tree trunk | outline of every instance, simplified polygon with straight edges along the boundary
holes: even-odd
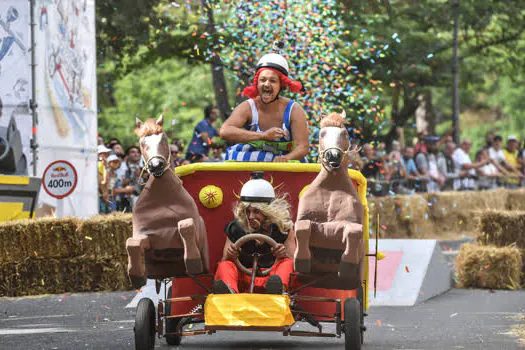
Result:
[[[228,118],[231,112],[231,108],[229,104],[223,65],[220,56],[216,53],[211,58],[211,70],[216,104],[222,119],[224,120]],[[214,22],[213,11],[207,0],[201,0],[202,7],[206,14],[208,20],[206,28],[207,33],[215,40],[217,35]]]
[[[435,118],[433,114],[432,107],[432,96],[430,90],[422,93],[418,94],[417,98],[418,102],[418,106],[415,113],[417,132],[427,131],[429,135],[435,135]]]
[[[460,127],[459,116],[460,112],[459,103],[459,62],[458,53],[459,41],[458,37],[459,21],[459,15],[460,9],[459,4],[459,0],[454,0],[453,8],[454,10],[454,25],[453,40],[454,44],[453,51],[453,62],[452,66],[453,78],[453,91],[452,111],[453,131],[453,135],[454,141],[458,146],[460,143]]]

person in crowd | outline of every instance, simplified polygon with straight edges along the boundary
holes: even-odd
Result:
[[[290,275],[293,271],[293,256],[296,246],[295,235],[290,210],[290,205],[284,197],[276,197],[273,186],[267,181],[263,179],[261,174],[253,173],[252,178],[243,186],[240,196],[241,201],[234,207],[234,220],[227,224],[225,231],[227,238],[224,246],[222,261],[218,264],[212,288],[213,293],[217,294],[238,293],[242,291],[239,281],[244,282],[244,288],[249,285],[251,276],[239,272],[235,263],[237,258],[246,268],[251,268],[253,263],[252,254],[256,252],[261,254],[257,265],[263,269],[271,268],[270,274],[266,277],[255,277],[255,288],[265,288],[265,293],[276,294],[281,294],[289,289]],[[249,241],[237,249],[234,243],[248,233],[258,233],[269,236],[277,242],[277,247],[271,248],[268,244],[254,241]]]
[[[469,139],[464,139],[461,144],[460,147],[455,150],[453,154],[453,158],[455,162],[460,168],[460,169],[465,171],[463,176],[461,180],[460,190],[464,190],[468,191],[475,190],[476,186],[475,180],[476,174],[475,169],[479,168],[490,163],[491,162],[490,158],[480,162],[472,163],[469,153],[471,149],[472,145],[472,141]]]
[[[438,168],[441,175],[444,179],[444,182],[440,190],[445,191],[458,190],[461,186],[461,182],[460,177],[464,176],[466,175],[466,171],[460,169],[454,160],[453,155],[456,149],[456,144],[453,142],[448,142],[445,147],[444,152],[438,158]]]
[[[111,148],[114,154],[117,155],[122,161],[125,157],[125,155],[124,150],[121,144],[119,143],[113,143],[111,146]]]
[[[112,148],[114,144],[121,144],[120,140],[117,138],[110,138],[107,144],[108,149],[109,148]]]
[[[386,186],[388,178],[385,176],[387,173],[384,163],[376,157],[374,147],[368,143],[363,146],[362,151],[362,162],[363,166],[361,172],[364,177],[368,179],[368,188],[369,194],[375,196],[379,196],[383,195],[387,192],[388,186]]]
[[[502,137],[499,135],[495,135],[492,141],[491,145],[488,149],[489,158],[493,161],[494,165],[502,175],[509,175],[510,166],[507,162],[503,151],[501,147],[502,145]]]
[[[192,162],[198,162],[207,160],[213,138],[220,135],[213,125],[217,121],[219,113],[217,108],[212,105],[207,105],[204,110],[204,118],[195,126],[192,138],[188,147],[186,155],[186,158]]]
[[[123,177],[119,173],[119,169],[121,165],[121,159],[115,154],[110,154],[107,159],[108,169],[108,194],[109,212],[120,211],[126,210],[127,209],[123,206],[122,195],[133,193],[135,189],[132,185],[123,186]]]
[[[109,211],[108,206],[108,185],[107,162],[107,158],[111,151],[111,150],[102,144],[97,146],[98,158],[97,168],[98,178],[99,207],[99,213],[105,213]]]
[[[505,165],[508,171],[508,174],[505,178],[504,183],[504,187],[512,189],[519,187],[520,183],[524,176],[519,170],[520,166],[518,159],[518,153],[519,141],[515,135],[511,135],[507,137],[507,143],[506,147],[503,152],[505,159]]]
[[[173,164],[174,168],[181,165],[184,158],[182,156],[182,152],[181,152],[178,144],[176,144],[172,143],[170,146],[171,161]]]
[[[392,192],[403,194],[408,194],[411,192],[408,188],[406,182],[406,171],[404,167],[401,152],[401,144],[397,141],[392,141],[392,150],[389,154],[387,160],[387,168],[389,169],[389,173],[390,187]]]
[[[100,145],[104,145],[104,138],[102,136],[98,135],[97,138],[97,146]]]
[[[496,134],[495,130],[489,130],[486,135],[485,138],[485,144],[483,147],[483,148],[490,149],[493,145],[494,139],[496,135]]]
[[[418,171],[423,177],[428,179],[428,182],[422,184],[421,191],[434,192],[439,192],[442,184],[443,186],[445,179],[438,169],[438,153],[437,142],[439,138],[434,136],[426,136],[424,139],[424,145],[426,146],[427,152],[420,152],[416,154],[415,161]],[[426,188],[422,185],[426,184]]]
[[[498,180],[502,175],[492,161],[479,168],[476,169],[476,173],[478,176],[478,190],[488,190],[497,188],[498,184]],[[476,155],[476,162],[481,163],[485,162],[488,158],[490,161],[489,152],[487,148],[482,148]]]
[[[140,164],[141,156],[140,148],[136,146],[131,146],[126,151],[126,160],[124,161],[119,169],[119,176],[123,179],[122,183],[122,187],[133,186],[134,190],[133,192],[128,192],[122,193],[120,197],[122,210],[127,212],[131,212],[133,207],[139,196],[142,189],[139,181],[142,168]]]
[[[274,47],[274,52],[264,55],[257,64],[253,84],[244,89],[243,95],[250,98],[236,107],[220,129],[220,134],[223,139],[236,144],[226,150],[226,160],[270,162],[286,162],[290,160],[304,161],[309,149],[308,131],[306,115],[301,105],[297,102],[281,96],[281,92],[286,89],[294,93],[300,92],[302,88],[302,83],[290,79],[288,62],[280,53],[284,46],[283,42],[275,42]]]

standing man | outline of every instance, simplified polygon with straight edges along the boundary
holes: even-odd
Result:
[[[524,176],[519,170],[518,152],[519,142],[515,135],[511,135],[507,137],[507,143],[506,147],[502,152],[504,156],[508,174],[504,181],[504,184],[506,188],[514,189],[519,187],[521,180]]]
[[[205,117],[195,127],[192,138],[187,150],[186,158],[192,162],[199,162],[205,160],[207,160],[213,137],[219,136],[218,132],[213,125],[216,121],[219,114],[217,108],[212,105],[208,105],[204,110]]]
[[[490,159],[473,163],[469,154],[473,142],[469,139],[464,139],[461,144],[460,147],[455,150],[452,157],[454,161],[460,169],[464,171],[464,176],[461,181],[460,190],[467,190],[467,191],[476,189],[476,184],[474,178],[476,175],[475,169],[479,168],[491,163]]]
[[[227,141],[237,143],[226,150],[226,160],[231,160],[249,162],[286,162],[290,160],[298,160],[303,161],[309,150],[308,132],[306,115],[302,107],[296,102],[279,95],[286,88],[295,93],[302,91],[302,83],[289,79],[289,69],[288,62],[280,53],[284,46],[283,42],[275,42],[272,53],[264,55],[257,64],[253,85],[244,89],[243,94],[249,98],[234,109],[231,115],[225,122],[220,131],[221,137]]]

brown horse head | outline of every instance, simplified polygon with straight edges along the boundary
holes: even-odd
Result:
[[[171,163],[170,158],[170,151],[167,136],[163,130],[163,115],[160,115],[157,120],[149,119],[143,122],[138,118],[136,118],[136,128],[135,132],[140,138],[140,147],[146,170],[155,177],[159,177],[163,175],[166,170],[170,168]]]
[[[346,114],[343,110],[342,114],[336,113],[332,113],[322,118],[320,125],[321,127],[319,135],[319,149],[320,159],[323,167],[329,171],[338,170],[342,164],[347,162],[345,158],[350,147],[349,135],[345,127],[345,122]]]

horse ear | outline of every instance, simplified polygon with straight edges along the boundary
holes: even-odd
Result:
[[[141,128],[143,124],[142,120],[137,117],[136,118],[136,128],[140,128],[139,129]]]
[[[156,124],[160,126],[163,126],[163,114],[161,114],[156,121]]]
[[[344,109],[341,114],[341,117],[344,119],[346,119],[346,113]]]

